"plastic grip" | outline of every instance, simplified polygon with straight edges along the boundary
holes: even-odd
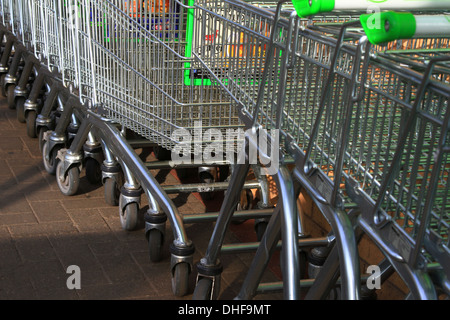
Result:
[[[331,12],[334,8],[335,4],[335,0],[292,0],[292,3],[299,17],[306,17],[320,13]]]
[[[369,40],[373,44],[378,44],[401,39],[407,39],[411,38],[415,35],[416,27],[416,21],[413,14],[409,13],[387,11],[387,12],[368,14],[364,14],[359,17],[364,30]]]

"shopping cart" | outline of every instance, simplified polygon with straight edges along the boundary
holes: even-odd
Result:
[[[195,55],[204,68],[210,70],[217,81],[222,83],[226,91],[233,97],[233,101],[247,127],[252,128],[262,136],[268,134],[256,128],[279,129],[276,123],[277,113],[277,94],[281,88],[281,81],[284,76],[278,66],[287,59],[287,47],[291,42],[295,20],[294,16],[289,20],[281,19],[281,3],[275,15],[267,10],[266,15],[270,19],[269,24],[261,26],[259,17],[255,17],[255,7],[236,1],[227,1],[221,2],[225,7],[206,1],[197,1],[194,6],[199,17],[208,16],[207,20],[212,25],[222,26],[222,33],[228,36],[220,38],[219,45],[223,47],[224,56],[206,55],[200,49]],[[286,270],[284,270],[286,289],[285,293],[287,298],[298,298],[298,284],[300,283],[298,261],[298,237],[299,223],[296,208],[296,199],[300,190],[296,187],[285,164],[281,162],[280,167],[272,174],[277,182],[280,199],[270,225],[271,231],[267,237],[267,230],[264,238],[271,237],[275,245],[269,248],[266,241],[258,247],[269,255],[274,249],[282,231],[284,242],[283,251]],[[197,288],[194,293],[195,297],[201,299],[217,297],[221,270],[219,257],[224,235],[238,197],[238,190],[248,169],[249,161],[239,164],[231,180],[236,192],[228,192],[205,256],[196,267],[199,271]],[[326,246],[332,239],[326,237],[319,239],[309,239],[302,242],[303,248],[320,243]],[[232,6],[239,8],[241,19],[237,22],[230,21],[227,8]],[[268,261],[263,262],[249,272],[259,280]],[[279,151],[277,146],[276,153],[258,154],[263,157],[275,159]],[[350,241],[343,247],[352,248],[352,231],[345,235]],[[249,56],[246,52],[263,53],[265,59]],[[321,36],[312,34],[307,38],[311,41],[317,40],[320,46]],[[347,220],[335,222],[337,224],[351,226]],[[199,39],[207,39],[201,32],[204,28],[199,28]],[[272,145],[278,145],[278,141],[269,137]],[[274,43],[284,47],[275,49]],[[324,53],[324,62],[330,57]],[[250,138],[247,143],[256,143]],[[330,43],[325,41],[322,47]],[[204,23],[199,18],[199,24]],[[335,221],[335,216],[329,219]],[[357,281],[348,281],[353,284]],[[283,221],[282,229],[280,221]]]
[[[397,148],[393,149],[391,164],[379,175],[371,174],[371,178],[366,173],[367,189],[360,193],[361,186],[355,185],[355,174],[348,178],[348,192],[361,208],[361,216],[357,222],[370,237],[374,238],[386,256],[408,286],[411,298],[436,298],[438,289],[448,296],[449,272],[449,206],[448,165],[449,161],[448,150],[449,117],[448,102],[450,95],[448,80],[448,67],[450,59],[448,52],[449,37],[441,40],[435,38],[429,39],[426,48],[400,51],[391,50],[381,53],[369,68],[370,79],[368,87],[370,94],[381,86],[386,86],[388,80],[401,79],[397,89],[407,88],[408,92],[395,94],[391,91],[385,90],[390,99],[409,102],[406,106],[399,107],[398,102],[391,104],[396,110],[396,116],[392,115],[400,125]],[[448,34],[449,26],[446,16],[399,14],[389,12],[381,15],[382,24],[395,28],[391,21],[410,21],[415,28],[409,36],[419,37],[425,33],[437,36]],[[379,42],[389,40],[393,30],[386,28],[380,32],[367,30],[366,16],[362,20],[370,41]],[[378,76],[385,77],[385,83],[375,80]],[[432,31],[425,27],[431,23],[436,27]],[[403,66],[400,72],[394,68],[399,65]]]
[[[408,185],[404,179],[407,171],[402,162],[411,163],[411,176],[427,162],[413,162],[410,157],[414,156],[416,161],[422,158],[431,159],[433,152],[426,148],[445,150],[444,146],[424,144],[420,142],[423,137],[426,141],[427,133],[421,136],[413,131],[419,127],[412,126],[414,117],[422,117],[411,112],[421,104],[436,107],[443,114],[433,116],[445,117],[448,92],[435,90],[429,82],[429,73],[422,69],[414,76],[398,67],[399,59],[378,60],[371,55],[367,66],[362,68],[362,74],[368,77],[351,83],[352,78],[338,69],[336,77],[345,77],[349,80],[347,102],[341,105],[353,105],[351,109],[339,109],[340,103],[335,103],[336,99],[332,94],[324,96],[323,103],[327,104],[313,134],[313,138],[306,154],[324,172],[334,181],[334,195],[330,191],[331,199],[341,193],[346,203],[356,202],[362,214],[359,224],[374,240],[411,290],[411,296],[415,298],[434,298],[436,294],[427,275],[422,273],[426,268],[426,262],[419,267],[417,263],[423,236],[404,225],[398,217],[406,216],[424,229],[429,228],[433,231],[433,224],[427,225],[426,215],[438,216],[438,228],[441,232],[437,246],[442,242],[442,230],[448,226],[448,210],[442,197],[434,197],[432,192],[427,194],[430,207],[422,210],[424,196],[422,188],[416,189],[418,181],[425,185],[432,182],[431,174]],[[408,55],[419,55],[445,53],[448,46],[448,39],[433,38],[403,43],[403,50],[398,50],[397,54],[404,52]],[[433,127],[433,139],[441,134],[445,135],[448,130],[445,125],[436,124],[436,119],[421,119],[422,125],[429,128]],[[336,144],[336,150],[314,147],[322,138],[337,136],[343,145]],[[437,28],[440,33],[429,32],[421,33],[419,27],[421,16],[417,19],[416,35],[442,36],[444,29]],[[336,121],[331,119],[342,112],[344,123],[336,126],[336,134],[330,134],[332,126]],[[436,173],[439,177],[445,199],[446,176]],[[437,161],[432,167],[445,165],[445,158]],[[382,26],[389,25],[384,19],[387,14],[381,16]],[[391,211],[383,206],[392,206],[392,202],[396,204],[395,209]],[[399,235],[398,229],[403,229],[409,236]],[[410,111],[412,122],[407,123],[405,119]],[[321,159],[333,159],[333,154],[337,154],[333,162],[329,163]],[[396,53],[387,50],[382,54],[389,56]],[[395,174],[401,161],[403,169]],[[416,257],[408,252],[412,247],[415,251]],[[364,198],[368,201],[363,206],[360,198]],[[408,134],[411,144],[405,144]],[[419,218],[421,210],[425,216]],[[378,230],[370,228],[378,225]],[[392,29],[395,24],[390,20]],[[442,265],[445,271],[447,263]]]
[[[149,209],[145,215],[146,235],[149,241],[150,257],[153,261],[161,260],[161,244],[165,237],[165,221],[169,218],[174,234],[174,241],[170,247],[173,290],[176,295],[184,295],[188,288],[188,276],[192,269],[192,258],[194,246],[185,233],[184,224],[202,221],[214,221],[218,214],[181,215],[167,194],[177,192],[199,192],[232,189],[233,184],[226,182],[161,187],[150,173],[150,169],[168,167],[169,163],[144,163],[133,149],[136,145],[131,140],[136,138],[147,146],[156,145],[172,151],[172,155],[181,153],[189,155],[187,163],[172,161],[176,167],[198,167],[228,165],[230,163],[207,158],[197,162],[197,156],[206,156],[207,149],[211,154],[211,141],[207,133],[226,135],[228,130],[237,132],[242,126],[226,92],[205,73],[199,73],[193,67],[195,59],[189,56],[189,45],[186,36],[188,11],[183,5],[175,1],[163,6],[158,10],[150,10],[151,7],[131,9],[120,1],[104,1],[100,3],[88,1],[78,1],[74,9],[79,19],[75,26],[75,47],[80,48],[77,68],[79,72],[79,104],[73,107],[65,105],[65,109],[56,128],[51,134],[49,141],[64,127],[71,112],[75,112],[80,121],[79,129],[70,146],[58,148],[44,142],[44,154],[54,167],[59,187],[64,194],[73,194],[78,187],[79,175],[82,163],[80,151],[89,131],[100,141],[105,159],[102,166],[106,192],[110,193],[107,197],[111,202],[118,202],[122,227],[127,230],[134,229],[138,222],[138,213],[141,193],[145,192],[149,201]],[[258,180],[246,182],[243,190],[260,188],[262,197],[257,210],[240,211],[235,214],[234,219],[266,218],[271,214],[267,195],[265,177],[258,174],[257,167],[255,173]],[[185,143],[182,137],[187,134],[195,139],[192,143]],[[123,183],[118,200],[116,198],[117,190]],[[239,144],[239,139],[233,139],[231,144]],[[198,138],[198,129],[204,138]],[[224,144],[228,141],[217,141]]]
[[[400,37],[417,39],[397,43],[397,48],[390,46],[371,55],[367,65],[361,70],[365,77],[360,80],[361,86],[350,86],[347,105],[353,105],[347,111],[346,122],[338,136],[343,143],[336,159],[332,179],[341,183],[334,182],[335,190],[341,189],[348,202],[356,202],[361,213],[357,223],[374,241],[381,248],[387,259],[410,289],[410,298],[436,298],[436,290],[429,280],[437,278],[435,285],[448,295],[448,207],[447,202],[448,192],[446,168],[448,161],[445,140],[447,133],[448,75],[445,61],[448,61],[449,25],[445,16],[398,14],[389,12],[376,16],[366,15],[361,18],[367,35],[372,43],[388,42]],[[329,131],[325,120],[324,129],[317,129],[315,134],[318,140]],[[371,28],[370,19],[376,19],[380,22],[381,28]],[[321,152],[311,150],[311,156],[315,153],[322,159]],[[336,111],[336,105],[330,104],[329,111]],[[427,28],[431,23],[435,28]],[[429,10],[435,9],[432,4]]]
[[[341,271],[344,293],[348,297],[357,297],[359,273],[356,260],[357,256],[352,237],[352,230],[345,209],[354,209],[349,212],[350,217],[358,213],[353,203],[346,198],[342,177],[348,174],[342,163],[346,148],[345,136],[352,134],[347,122],[351,114],[347,105],[363,98],[357,94],[363,92],[363,78],[367,65],[369,50],[368,41],[362,41],[360,33],[352,36],[353,30],[346,32],[332,25],[321,26],[317,25],[304,30],[295,31],[294,39],[298,40],[292,47],[293,56],[283,59],[285,68],[277,73],[278,62],[273,63],[274,71],[269,71],[265,65],[267,75],[278,77],[284,81],[271,78],[267,83],[272,84],[279,83],[279,91],[270,88],[265,92],[259,91],[260,97],[255,106],[257,111],[248,123],[262,123],[282,128],[281,138],[287,153],[293,154],[297,161],[293,175],[311,195],[316,204],[334,226],[333,231],[338,230],[336,236],[338,245],[333,248],[321,277],[316,280],[310,289],[308,297],[322,298],[326,297],[330,284],[339,272],[338,255],[341,259]],[[253,296],[269,256],[278,241],[280,224],[274,224],[267,231],[247,278],[238,297],[245,299]],[[200,273],[197,288],[199,298],[208,298],[214,296],[214,278],[207,274],[199,266]],[[222,239],[213,237],[206,256],[199,265],[215,265]],[[296,294],[298,279],[289,278],[285,283],[285,290]],[[420,42],[406,42],[406,48],[415,49]],[[226,222],[221,225],[217,224],[215,232],[219,233],[226,229]],[[272,97],[264,97],[270,89],[277,94]],[[294,249],[289,262],[296,261]],[[287,269],[284,274],[291,275],[295,270]],[[289,227],[295,226],[295,219],[291,219]],[[279,55],[276,50],[273,56],[275,62]],[[284,53],[289,50],[288,45],[283,45]],[[269,102],[268,106],[262,103],[263,97]],[[276,100],[278,110],[273,109]],[[230,216],[225,208],[223,214]],[[350,24],[345,28],[358,26]],[[223,77],[229,79],[230,73]],[[273,34],[280,34],[276,30]]]

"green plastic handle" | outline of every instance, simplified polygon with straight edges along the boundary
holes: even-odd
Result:
[[[373,44],[379,44],[400,39],[408,39],[414,36],[416,29],[416,21],[414,15],[410,13],[388,11],[386,12],[360,15],[360,20],[364,30],[369,40]]]
[[[306,17],[320,13],[330,12],[334,9],[335,5],[335,0],[292,0],[293,5],[299,17]]]

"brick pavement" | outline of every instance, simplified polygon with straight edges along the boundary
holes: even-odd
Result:
[[[148,256],[147,242],[144,236],[143,225],[136,231],[128,232],[121,229],[117,207],[105,204],[102,185],[90,185],[82,171],[79,192],[71,197],[62,196],[54,178],[45,171],[36,139],[30,139],[26,134],[25,124],[17,122],[15,110],[8,109],[5,99],[0,99],[0,256],[0,299],[179,299],[171,294],[170,257],[168,246],[173,239],[169,223],[167,229],[163,260],[158,263],[152,263]],[[231,254],[222,257],[224,269],[220,299],[230,299],[235,296],[252,258],[252,254]],[[202,257],[213,227],[212,223],[187,225],[187,232],[196,247],[194,264]],[[207,211],[210,205],[216,209],[218,202],[202,203],[195,194],[171,196],[183,214]],[[69,265],[78,265],[81,270],[81,290],[69,290],[65,284],[69,275],[66,271]],[[178,183],[173,175],[160,172],[157,177],[166,183]],[[235,233],[229,232],[226,239],[227,243],[239,241]],[[196,270],[190,277],[190,293],[194,287]],[[265,281],[274,281],[278,278],[268,271]],[[265,299],[282,298],[279,294],[260,296]],[[143,196],[142,212],[145,212],[146,200]],[[241,228],[248,228],[252,224],[246,223]],[[180,299],[192,299],[191,294]]]

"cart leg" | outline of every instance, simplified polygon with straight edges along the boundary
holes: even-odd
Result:
[[[343,299],[348,300],[355,300],[359,299],[360,293],[360,277],[358,252],[355,234],[352,223],[347,213],[341,210],[336,210],[325,204],[320,201],[315,201],[316,205],[329,222],[334,234],[336,237],[336,242],[340,264],[340,273],[342,281],[341,289]],[[296,169],[294,169],[294,176],[303,186],[308,184],[307,178]]]
[[[58,98],[60,91],[59,85],[52,85],[51,89],[40,113],[36,119],[36,131],[38,135],[39,145],[41,152],[44,142],[44,134],[46,131],[54,129],[54,119],[51,118],[51,112]],[[37,86],[39,81],[44,78],[44,74],[40,73],[38,76],[28,99],[25,104],[25,107],[28,108],[27,106],[29,103],[29,108],[37,108],[37,97],[35,98],[34,86]]]
[[[15,106],[15,97],[14,92],[16,85],[18,81],[18,74],[20,65],[23,60],[24,53],[28,50],[22,45],[17,42],[14,43],[15,48],[15,52],[10,66],[8,72],[5,77],[3,85],[4,85],[4,89],[6,93],[9,108],[14,110]]]
[[[235,165],[230,181],[232,188],[228,189],[225,195],[216,224],[205,255],[197,265],[198,272],[196,288],[194,292],[194,299],[205,299],[216,298],[219,293],[219,289],[220,275],[222,271],[222,267],[220,261],[218,260],[221,247],[232,216],[239,201],[241,191],[245,182],[250,165],[247,159],[245,163]]]
[[[283,243],[282,258],[284,264],[282,269],[284,286],[284,299],[295,300],[299,299],[300,287],[299,288],[300,281],[299,259],[298,248],[298,219],[297,206],[294,188],[294,184],[289,170],[284,166],[280,166],[276,176],[277,184],[283,209],[281,225],[281,230]]]
[[[86,142],[83,147],[84,152],[85,166],[86,176],[88,180],[91,184],[99,184],[102,180],[102,175],[101,166],[104,158],[102,150],[101,145],[90,131]]]
[[[74,195],[78,191],[79,183],[79,176],[82,166],[83,154],[81,151],[83,145],[86,140],[92,126],[87,120],[83,121],[77,134],[73,140],[69,149],[63,149],[59,150],[58,155],[59,162],[57,163],[56,174],[57,183],[62,193],[68,196]]]
[[[119,212],[121,224],[123,229],[128,231],[135,230],[138,224],[138,216],[140,203],[141,199],[142,189],[129,168],[122,162],[121,166],[124,173],[125,182],[121,189],[121,192],[119,200]]]
[[[12,49],[15,41],[15,37],[11,34],[9,34],[8,36],[7,34],[7,39],[0,61],[0,73],[2,73],[2,90],[4,87],[4,80],[9,70],[9,62],[11,55]]]
[[[145,221],[145,234],[148,242],[149,248],[149,254],[151,262],[159,262],[162,258],[162,247],[164,242],[165,236],[166,225],[167,217],[160,207],[158,203],[148,190],[146,190],[147,197],[149,201],[149,208],[146,213],[144,217]]]
[[[44,68],[40,68],[37,76],[32,85],[32,87],[27,99],[24,103],[23,108],[24,108],[25,118],[27,126],[27,133],[29,137],[34,138],[39,135],[38,126],[38,115],[40,112],[40,106],[38,102],[41,92],[45,84],[47,77],[47,72],[41,72]],[[41,121],[41,125],[48,127],[48,123],[42,123]],[[19,105],[19,103],[16,104]],[[41,148],[41,142],[40,145]]]
[[[101,166],[102,176],[102,182],[104,186],[104,195],[106,203],[112,206],[119,206],[120,191],[123,184],[123,175],[119,164],[115,158],[106,144],[104,140],[101,141],[104,157],[105,158]]]
[[[44,165],[47,172],[54,175],[56,172],[56,166],[57,164],[56,157],[59,149],[63,148],[66,143],[67,143],[66,130],[71,120],[74,107],[70,104],[68,104],[65,109],[61,116],[60,120],[56,126],[55,130],[50,133],[48,131],[44,138],[44,143],[42,148]]]
[[[16,108],[17,120],[22,123],[26,122],[25,105],[26,99],[29,93],[27,87],[30,80],[31,75],[36,62],[34,59],[30,58],[30,54],[26,58],[25,66],[21,74],[16,87],[14,89],[14,101]],[[34,122],[33,127],[34,129]]]

